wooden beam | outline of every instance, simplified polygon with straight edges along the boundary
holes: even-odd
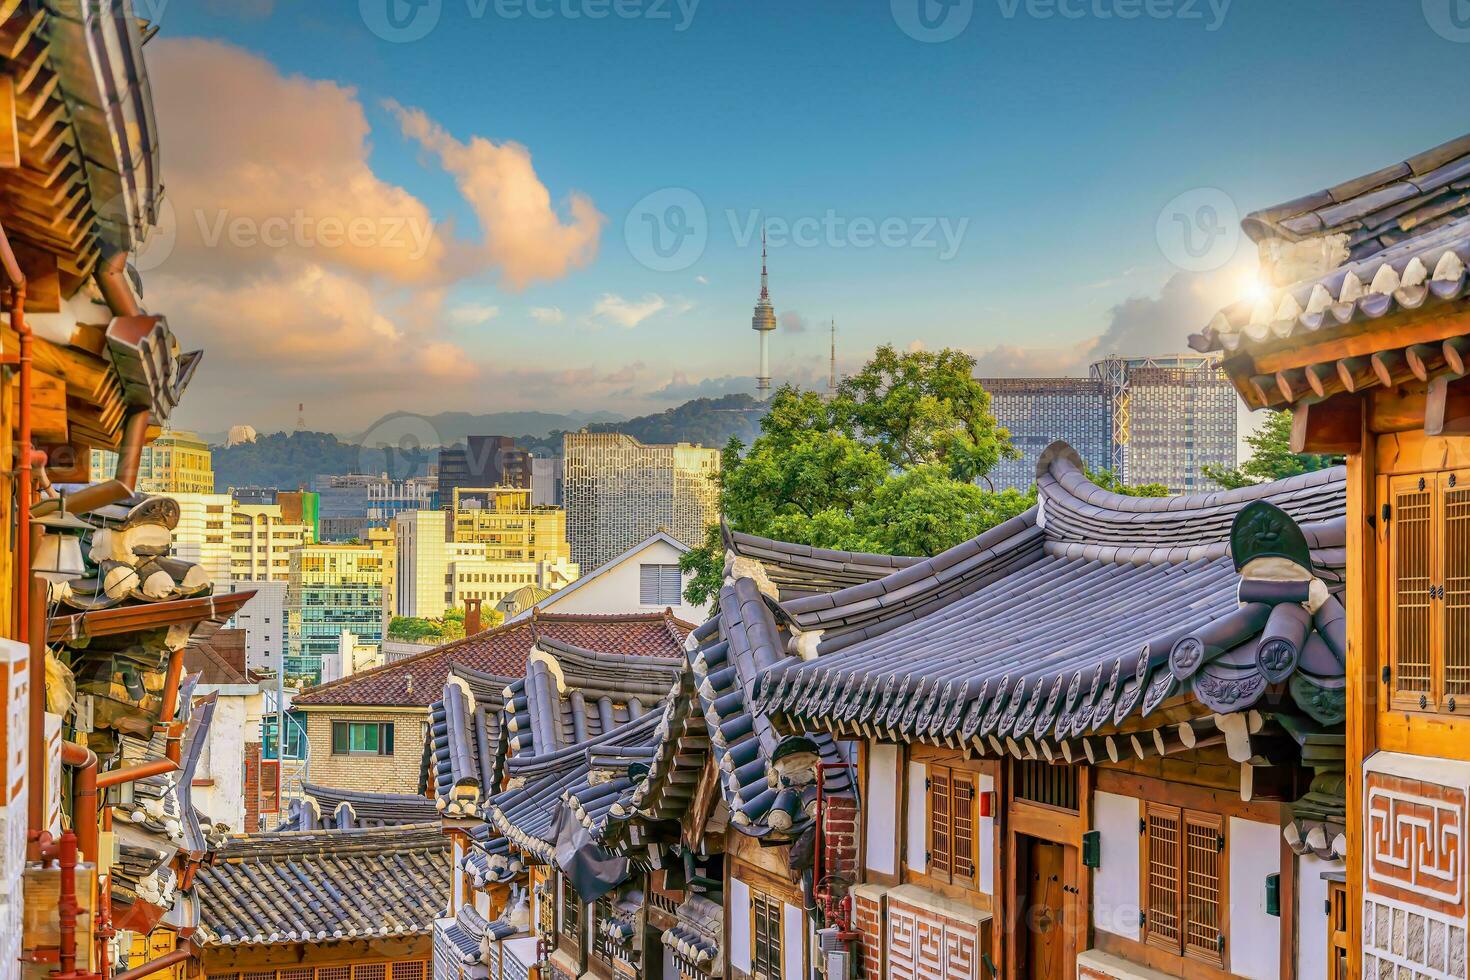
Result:
[[[1336,362],[1338,372],[1345,390],[1349,392],[1357,392],[1374,386],[1380,383],[1378,375],[1369,357],[1349,357]]]
[[[1460,375],[1470,374],[1470,370],[1467,370],[1467,359],[1470,359],[1470,337],[1462,337],[1447,338],[1442,344],[1442,353],[1452,373]]]
[[[1392,388],[1410,379],[1413,375],[1402,350],[1385,350],[1375,352],[1370,355],[1370,361],[1381,385],[1386,388]]]
[[[1361,396],[1344,393],[1319,402],[1297,404],[1293,409],[1291,444],[1293,453],[1340,453],[1359,452],[1363,449],[1361,433],[1364,408]]]
[[[20,166],[21,161],[19,133],[20,133],[14,79],[8,75],[2,75],[0,79],[0,169],[12,169]]]
[[[1429,383],[1425,407],[1424,430],[1430,436],[1470,434],[1470,379],[1441,374]]]
[[[1410,314],[1388,316],[1377,320],[1358,321],[1333,332],[1338,335],[1303,344],[1301,335],[1286,338],[1253,348],[1256,373],[1270,376],[1281,370],[1350,357],[1365,356],[1387,349],[1400,349],[1415,344],[1437,344],[1448,338],[1470,333],[1470,309],[1463,302],[1436,306]],[[1320,334],[1306,336],[1319,336],[1330,331],[1324,329]]]

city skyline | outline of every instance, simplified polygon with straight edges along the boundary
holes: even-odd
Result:
[[[182,407],[180,425],[212,432],[245,421],[264,431],[290,429],[302,401],[317,430],[359,429],[390,409],[492,411],[541,407],[552,390],[561,409],[654,412],[701,394],[754,390],[755,358],[747,325],[765,225],[782,322],[771,339],[772,379],[820,388],[827,374],[827,319],[842,321],[841,369],[885,341],[961,348],[979,356],[982,375],[1082,373],[1096,355],[1175,352],[1248,277],[1255,260],[1233,219],[1254,208],[1380,165],[1378,147],[1325,139],[1300,123],[1320,110],[1315,64],[1369,42],[1403,67],[1405,85],[1431,88],[1465,53],[1413,5],[1386,17],[1378,7],[1313,0],[1290,9],[1256,3],[1193,6],[1202,19],[1042,16],[1038,5],[978,4],[962,32],[941,44],[915,40],[882,4],[859,13],[760,3],[738,10],[710,3],[663,6],[670,18],[502,17],[497,5],[428,4],[438,18],[422,39],[394,42],[374,33],[355,4],[331,10],[265,2],[169,6],[148,52],[158,87],[158,122],[172,150],[165,229],[143,259],[151,293],[211,351],[201,367],[209,392]],[[1354,110],[1377,120],[1383,145],[1432,145],[1454,136],[1455,124],[1401,111],[1395,93],[1370,87]],[[1199,245],[1223,237],[1204,263],[1160,246],[1160,227],[1208,213]],[[510,235],[498,209],[515,204],[532,217]],[[366,248],[348,242],[352,218],[365,219]],[[700,77],[669,85],[686,61],[703,65]],[[694,258],[679,252],[684,230],[703,240]],[[1268,140],[1277,151],[1264,169],[1254,149]],[[1067,67],[1055,72],[1022,72],[1039,59]],[[1200,139],[1201,120],[1234,139]],[[1057,146],[1087,144],[1085,162]],[[839,38],[843,58],[822,53]],[[587,78],[615,80],[590,92]]]

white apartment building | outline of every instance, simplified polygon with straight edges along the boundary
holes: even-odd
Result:
[[[277,669],[286,646],[286,620],[285,601],[288,582],[283,579],[237,580],[228,583],[227,592],[255,591],[256,595],[242,607],[231,620],[231,626],[245,630],[247,666],[254,670]]]
[[[581,568],[594,569],[616,558],[661,530],[690,547],[702,542],[708,526],[718,521],[718,490],[714,478],[720,470],[720,451],[686,443],[646,445],[622,433],[582,433],[567,433],[564,438],[565,502],[571,557]]]
[[[271,580],[285,580],[288,576],[290,550],[311,542],[311,529],[308,525],[288,522],[283,518],[281,506],[274,504],[236,504],[233,509],[230,538],[231,579],[256,581]]]
[[[165,494],[178,502],[180,509],[180,521],[173,534],[171,552],[175,557],[201,565],[209,576],[216,592],[227,591],[232,578],[231,545],[233,499],[229,494],[183,493]]]

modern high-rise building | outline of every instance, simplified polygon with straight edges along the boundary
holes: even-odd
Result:
[[[364,534],[364,543],[379,550],[383,557],[383,615],[385,624],[390,623],[392,618],[397,614],[397,563],[396,518],[386,528],[369,527]]]
[[[532,493],[531,502],[533,506],[553,506],[560,507],[564,505],[564,461],[558,457],[537,457],[532,459]]]
[[[321,680],[322,659],[338,655],[343,631],[353,632],[360,644],[381,645],[384,633],[382,591],[383,555],[379,549],[370,545],[312,544],[291,551],[286,601],[287,637],[285,672],[288,677],[308,677],[313,684]]]
[[[138,492],[157,494],[197,493],[212,494],[215,490],[211,451],[207,443],[191,432],[169,430],[160,434],[154,442],[143,447],[140,454],[137,487]],[[91,453],[91,467],[93,474],[112,473],[116,468],[117,454],[111,451],[94,449]]]
[[[1128,410],[1130,418],[1123,469],[1126,481],[1132,484],[1162,483],[1176,493],[1192,493],[1216,486],[1203,472],[1205,466],[1234,467],[1238,457],[1236,397],[1227,376],[1212,364],[1201,366],[1167,366],[1135,368],[1129,372]]]
[[[442,448],[438,454],[437,477],[440,507],[451,509],[454,490],[461,487],[501,487],[530,488],[532,484],[532,458],[529,452],[517,446],[513,438],[505,436],[469,436],[464,447]]]
[[[436,509],[438,495],[436,479],[421,476],[398,480],[384,478],[367,486],[367,528],[386,528],[397,514],[406,511]]]
[[[180,508],[179,522],[174,531],[171,552],[176,557],[200,565],[208,574],[216,592],[227,591],[232,578],[232,526],[234,502],[230,494],[172,492],[165,495],[176,500]]]
[[[319,508],[318,541],[347,541],[360,538],[364,529],[368,526],[369,496],[371,488],[387,483],[385,476],[360,474],[319,475],[315,481]]]
[[[311,528],[313,540],[321,540],[320,529],[320,500],[317,492],[302,490],[296,491],[280,491],[276,493],[274,502],[281,507],[283,520],[289,523],[303,524]]]
[[[311,528],[304,524],[288,522],[284,518],[279,504],[243,504],[235,501],[230,528],[230,559],[232,580],[286,580],[288,576],[290,551],[312,541]]]
[[[989,475],[996,488],[1028,489],[1034,481],[1036,460],[1048,444],[1065,439],[1092,469],[1108,469],[1126,485],[1162,484],[1175,494],[1200,491],[1214,486],[1203,473],[1205,465],[1234,466],[1237,456],[1237,419],[1233,390],[1213,358],[1187,354],[1150,357],[1110,357],[1092,364],[1089,378],[999,378],[977,379],[992,396],[991,410],[998,423],[1011,433],[1012,443],[1023,452],[1020,460],[1003,462]]]
[[[543,561],[570,560],[570,551],[566,538],[566,513],[560,507],[539,507],[531,505],[532,490],[500,487],[496,488],[456,488],[452,502],[451,539],[456,542],[484,544],[488,560],[509,561]]]
[[[1002,461],[987,475],[995,489],[1029,490],[1036,478],[1036,464],[1045,448],[1057,440],[1064,440],[1074,448],[1088,465],[1095,469],[1106,468],[1110,455],[1110,432],[1107,397],[1103,384],[1096,380],[1072,377],[1054,378],[987,378],[978,380],[991,397],[991,411],[1000,425],[1009,431],[1012,444],[1022,453],[1020,459]]]
[[[661,529],[691,547],[703,541],[708,526],[718,521],[718,489],[715,479],[720,467],[720,451],[686,443],[646,445],[623,433],[567,433],[564,438],[566,519],[572,559],[582,568],[597,568]]]
[[[402,513],[394,521],[397,549],[397,615],[439,618],[450,608],[462,608],[466,598],[484,599],[492,608],[504,595],[526,586],[556,590],[578,578],[578,567],[563,556],[534,560],[508,560],[492,558],[485,542],[446,540],[446,513],[442,510]]]

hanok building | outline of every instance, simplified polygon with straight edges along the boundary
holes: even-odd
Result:
[[[613,653],[654,652],[677,656],[689,628],[666,611],[643,614],[611,615],[538,614],[501,627],[477,632],[470,623],[471,635],[396,662],[307,690],[293,701],[291,709],[306,718],[311,774],[314,782],[361,792],[384,793],[414,793],[420,785],[420,768],[432,705],[441,698],[453,664],[502,676],[521,677],[538,635]]]
[[[509,974],[537,965],[557,977],[804,977],[821,957],[812,897],[831,897],[830,878],[852,880],[856,854],[854,780],[846,759],[828,734],[782,736],[754,703],[755,683],[765,669],[795,658],[772,647],[775,632],[765,601],[748,578],[724,589],[719,615],[699,628],[675,655],[610,654],[540,636],[521,676],[498,676],[456,665],[433,712],[430,753],[425,757],[425,789],[434,796],[456,841],[455,864],[462,872],[438,948],[464,948],[468,958],[435,963],[438,977],[484,976],[492,969]],[[825,805],[836,833],[819,839],[817,816]],[[894,560],[874,558],[887,571]]]
[[[210,864],[199,872],[200,925],[191,975],[218,980],[424,980],[430,974],[432,924],[446,908],[449,876],[448,843],[437,822],[369,828],[286,832],[230,837],[218,847]]]
[[[1464,977],[1470,926],[1470,881],[1464,844],[1470,811],[1470,554],[1470,312],[1465,303],[1470,290],[1470,140],[1468,135],[1352,181],[1247,216],[1242,227],[1259,246],[1268,295],[1225,309],[1191,342],[1199,350],[1223,353],[1225,368],[1248,407],[1292,410],[1294,450],[1347,454],[1348,697],[1347,702],[1348,860],[1346,896],[1331,925],[1352,938],[1330,976]]]

